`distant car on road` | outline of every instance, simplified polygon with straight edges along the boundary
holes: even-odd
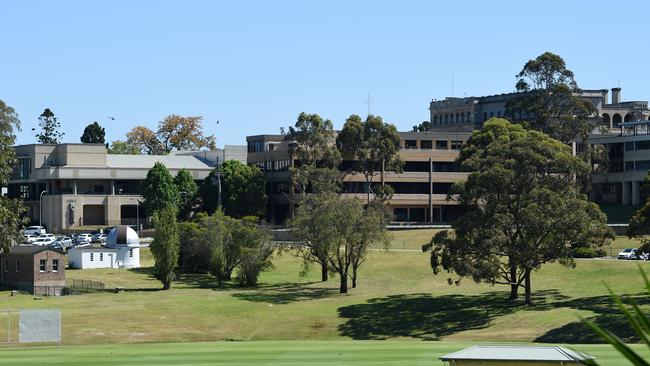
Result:
[[[642,253],[636,248],[626,248],[619,252],[617,256],[618,259],[627,260],[646,260],[647,256]]]
[[[45,234],[46,232],[45,228],[41,226],[29,226],[23,230],[23,235],[36,235]]]

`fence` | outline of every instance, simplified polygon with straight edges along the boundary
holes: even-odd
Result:
[[[65,289],[64,294],[67,295],[72,295],[88,293],[102,292],[105,291],[105,283],[98,281],[87,280],[81,279],[72,279],[72,284]]]

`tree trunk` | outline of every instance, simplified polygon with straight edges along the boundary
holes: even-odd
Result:
[[[353,267],[352,282],[352,288],[356,288],[357,280],[357,268],[355,267]]]
[[[347,272],[346,274],[339,276],[341,277],[340,288],[340,293],[347,293],[348,291],[348,277]]]
[[[525,275],[525,301],[526,305],[532,305],[532,298],[531,294],[532,294],[531,284],[530,275],[531,271],[530,270],[526,270]]]
[[[328,269],[327,262],[321,262],[321,281],[324,282],[328,281]]]
[[[509,278],[511,288],[510,292],[510,296],[509,299],[512,300],[516,300],[518,297],[518,290],[519,286],[517,283],[517,271],[516,266],[512,265],[510,267],[510,280]]]

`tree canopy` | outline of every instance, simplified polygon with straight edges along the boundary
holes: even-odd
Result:
[[[392,124],[384,123],[381,117],[369,115],[364,122],[358,115],[352,115],[346,121],[343,128],[337,137],[336,143],[344,159],[351,162],[350,169],[363,173],[366,183],[367,202],[370,202],[370,197],[374,190],[372,186],[375,175],[382,170],[395,171],[401,172],[402,162],[398,154],[400,148],[401,140],[396,127]]]
[[[115,140],[111,144],[107,152],[110,154],[120,154],[135,155],[139,155],[142,153],[140,148],[138,146],[125,141]]]
[[[154,258],[154,271],[156,278],[162,282],[164,291],[170,289],[174,276],[174,270],[178,264],[179,248],[179,236],[178,225],[176,220],[177,212],[175,205],[169,204],[154,212],[153,217],[153,222],[156,229],[154,235],[151,245],[151,251]]]
[[[45,108],[45,109],[38,118],[40,131],[36,135],[37,139],[40,143],[47,144],[58,144],[64,135],[64,133],[60,131],[61,124],[49,108]]]
[[[414,132],[425,132],[430,131],[432,126],[430,122],[431,121],[422,121],[420,124],[416,125],[413,126],[411,131]]]
[[[156,162],[152,168],[148,171],[146,179],[143,182],[143,205],[147,214],[153,216],[155,212],[159,211],[169,205],[177,206],[179,194],[178,189],[173,178],[166,167],[161,162]]]
[[[189,217],[197,198],[198,188],[191,173],[188,169],[184,168],[179,170],[174,180],[179,196],[179,203],[178,207],[179,213],[179,217],[186,219]]]
[[[212,172],[202,183],[200,192],[204,208],[208,213],[212,214],[217,208],[218,204],[219,186],[216,175],[220,173],[222,207],[225,214],[232,217],[239,218],[246,216],[263,216],[266,205],[265,176],[259,167],[247,165],[235,160],[230,160],[222,163],[218,169]]]
[[[105,143],[105,129],[102,127],[96,121],[86,126],[82,135],[80,139],[82,143]]]
[[[430,244],[423,247],[425,251],[431,251],[431,264],[435,274],[440,268],[477,281],[511,286],[511,299],[517,298],[519,287],[524,287],[526,294],[526,303],[532,303],[531,273],[543,264],[556,261],[568,265],[573,265],[572,255],[576,249],[586,247],[600,247],[613,235],[606,225],[606,218],[595,203],[590,202],[578,189],[575,177],[590,168],[582,159],[572,156],[569,146],[538,131],[530,130],[502,119],[491,119],[486,122],[480,131],[475,131],[462,149],[458,160],[463,168],[471,172],[466,182],[457,183],[451,192],[468,211],[453,224],[453,232],[443,231],[435,235]]]
[[[205,136],[203,132],[202,125],[203,116],[190,116],[186,117],[172,114],[159,122],[157,130],[153,131],[145,126],[137,126],[127,133],[127,143],[138,146],[142,153],[153,155],[166,154],[175,150],[198,150],[205,148],[214,147],[214,136]]]
[[[516,88],[520,95],[506,102],[506,116],[511,120],[517,122],[526,121],[532,128],[543,132],[554,138],[566,143],[574,141],[579,137],[585,142],[589,132],[595,128],[595,120],[590,118],[596,111],[591,103],[579,97],[580,90],[571,70],[567,69],[565,62],[560,56],[549,52],[546,52],[533,60],[529,60],[517,75]]]
[[[14,168],[17,161],[13,146],[15,143],[15,130],[20,129],[20,122],[17,114],[14,109],[0,99],[0,186],[7,186]],[[5,196],[0,196],[0,252],[7,252],[13,243],[18,243],[20,239],[20,232],[22,228],[27,222],[26,216],[27,208],[22,200],[9,198]]]

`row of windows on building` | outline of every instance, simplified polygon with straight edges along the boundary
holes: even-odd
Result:
[[[254,162],[250,164],[256,166],[263,171],[267,172],[282,171],[288,171],[291,164],[291,162],[288,158],[283,160],[276,160],[268,161]]]
[[[472,122],[472,116],[471,112],[454,113],[441,115],[433,115],[433,125],[444,125],[458,123]],[[483,112],[483,120],[484,122],[490,118],[497,117],[502,117],[502,113],[500,110],[495,113],[493,111],[488,113],[489,112]],[[520,119],[523,113],[519,112]]]
[[[432,140],[409,140],[404,140],[404,149],[417,149],[432,150],[434,145]],[[435,150],[447,150],[451,147],[451,150],[460,150],[464,141],[457,140],[452,140],[451,143],[447,140],[435,140]],[[418,141],[419,141],[419,148],[418,145]]]
[[[44,273],[46,270],[47,264],[47,260],[45,259],[40,259],[39,264],[39,272]],[[58,272],[59,268],[59,260],[57,259],[53,259],[52,262],[52,271],[54,272]],[[21,268],[21,264],[19,259],[15,259],[15,272],[20,272]],[[4,272],[8,272],[9,270],[9,265],[8,260],[5,260]]]
[[[105,253],[101,252],[99,254],[99,261],[102,262],[104,261],[104,254]],[[94,256],[95,253],[90,252],[90,261],[93,262],[95,257]],[[132,258],[133,256],[133,249],[129,249],[129,257]]]
[[[641,141],[637,141],[625,142],[625,150],[627,151],[646,150],[650,150],[650,140],[645,140]]]
[[[28,179],[31,172],[31,158],[18,158],[17,163],[14,167],[12,172],[11,179]]]

